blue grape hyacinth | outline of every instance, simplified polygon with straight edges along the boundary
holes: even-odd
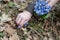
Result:
[[[38,15],[42,15],[46,14],[51,10],[51,6],[47,5],[49,3],[44,0],[37,0],[35,6],[34,5],[34,10],[37,14]]]

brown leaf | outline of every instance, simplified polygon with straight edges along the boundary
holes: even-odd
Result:
[[[16,30],[10,27],[6,27],[5,29],[5,33],[6,32],[11,35],[15,34],[16,32]]]
[[[10,37],[9,40],[19,40],[19,39],[18,35],[14,35]]]

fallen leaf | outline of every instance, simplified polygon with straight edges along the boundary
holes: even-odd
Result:
[[[4,36],[3,32],[0,32],[0,37],[3,37]]]
[[[14,35],[10,37],[9,40],[19,40],[19,39],[18,35]]]
[[[5,28],[6,27],[1,27],[0,25],[0,32],[4,30]]]
[[[10,15],[5,14],[4,13],[0,19],[1,19],[1,22],[5,22],[13,20],[8,16]]]
[[[11,35],[15,34],[16,32],[16,30],[10,27],[6,27],[5,29],[5,33],[6,32]]]
[[[4,37],[0,40],[8,40],[8,38],[6,37]]]
[[[9,2],[11,0],[4,0],[6,3],[6,1]]]

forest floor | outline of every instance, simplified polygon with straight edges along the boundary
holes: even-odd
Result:
[[[33,1],[29,0],[24,0],[26,1],[22,0],[21,1],[17,0],[11,0],[13,1],[9,0],[3,0],[5,1],[1,0],[0,3],[0,40],[60,40],[60,0],[49,13],[48,15],[47,13],[47,18],[46,19],[42,19],[45,17],[38,16],[34,14],[33,15],[31,19],[28,24],[28,27],[24,27],[20,29],[17,28],[17,25],[15,21],[17,16],[20,12],[24,11],[24,9],[29,5],[27,4]],[[24,2],[23,3],[23,1],[24,1]]]

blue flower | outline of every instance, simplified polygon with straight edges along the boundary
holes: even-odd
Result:
[[[35,6],[34,5],[34,10],[37,14],[38,15],[42,15],[46,14],[51,10],[51,6],[47,5],[49,3],[44,0],[37,0]]]

